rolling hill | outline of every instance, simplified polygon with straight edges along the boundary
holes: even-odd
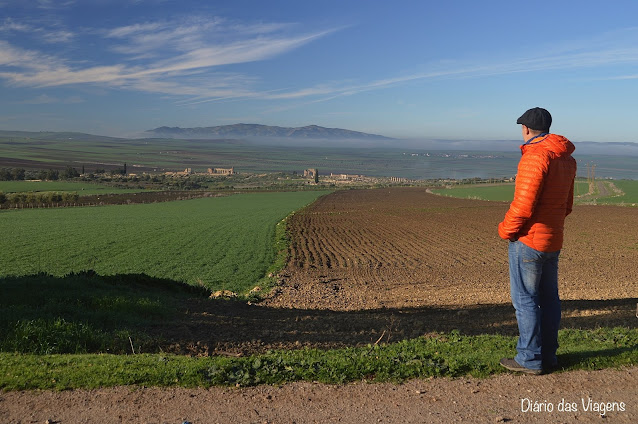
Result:
[[[164,126],[145,132],[150,137],[189,139],[247,138],[251,139],[262,138],[297,139],[356,140],[373,140],[380,141],[393,139],[384,136],[336,128],[327,128],[315,125],[294,128],[253,124],[235,124],[219,126],[190,128],[170,127]]]

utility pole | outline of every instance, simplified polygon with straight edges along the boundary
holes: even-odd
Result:
[[[587,180],[589,184],[591,184],[595,182],[595,172],[596,164],[592,163],[588,163],[587,166]]]

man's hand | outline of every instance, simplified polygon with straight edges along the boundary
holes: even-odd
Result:
[[[514,242],[518,240],[519,236],[516,234],[508,234],[506,230],[505,232],[504,225],[503,227],[504,222],[500,222],[498,226],[498,231],[499,235],[502,239],[507,240],[511,242]]]

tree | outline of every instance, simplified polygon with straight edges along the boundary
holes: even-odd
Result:
[[[36,193],[34,192],[29,192],[27,193],[26,194],[24,200],[25,203],[30,204],[32,205],[36,203]]]
[[[21,204],[25,203],[26,194],[24,193],[11,193],[9,197],[9,202],[15,204]]]
[[[24,168],[15,168],[12,173],[13,175],[13,179],[17,181],[24,180],[25,178],[25,174],[26,172]]]
[[[61,196],[61,198],[62,202],[66,203],[70,203],[75,202],[79,199],[79,195],[77,193],[73,192],[63,192]]]
[[[51,169],[49,169],[46,174],[46,180],[52,180],[50,181],[58,180],[59,178],[59,171]]]
[[[110,171],[110,173],[112,176],[119,175],[126,175],[126,164],[124,164],[124,168],[117,168]]]
[[[67,166],[60,176],[63,179],[69,179],[79,177],[80,175],[76,169],[70,166]]]
[[[3,168],[1,169],[0,170],[0,180],[5,181],[9,181],[13,180],[13,176],[11,171],[8,169]]]
[[[316,168],[314,175],[314,182],[317,184],[319,181],[319,174],[317,169]]]

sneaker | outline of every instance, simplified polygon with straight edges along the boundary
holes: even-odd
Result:
[[[538,375],[542,374],[543,370],[541,369],[533,369],[527,368],[521,365],[512,358],[502,358],[500,361],[500,365],[507,369],[511,371],[526,373],[527,374]]]

